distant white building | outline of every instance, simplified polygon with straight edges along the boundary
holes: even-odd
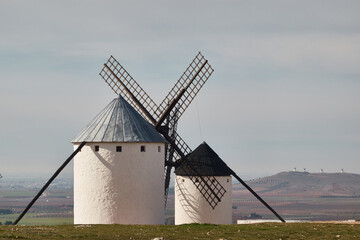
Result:
[[[74,162],[74,224],[164,224],[164,179],[165,141],[152,125],[147,122],[121,96],[112,101],[106,108],[101,111],[89,125],[72,140],[75,150],[82,141],[88,142],[76,156]]]
[[[268,219],[250,219],[248,220],[237,220],[237,224],[250,224],[267,223],[277,223],[275,222],[281,223],[281,221],[280,220]],[[299,220],[286,220],[287,223],[306,222],[305,221]]]
[[[203,223],[222,224],[232,224],[232,178],[228,169],[223,167],[221,163],[222,161],[216,153],[204,142],[191,153],[187,157],[187,161],[190,161],[200,176],[207,180],[209,176],[215,176],[216,180],[225,188],[226,192],[219,203],[214,209],[212,208],[190,178],[198,177],[189,175],[189,171],[185,170],[186,166],[182,165],[175,170],[175,224]]]

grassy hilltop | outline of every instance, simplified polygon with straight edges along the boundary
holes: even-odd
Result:
[[[163,237],[165,239],[228,239],[277,239],[275,240],[295,239],[360,239],[360,224],[311,223],[263,223],[261,224],[239,225],[225,225],[195,224],[176,226],[167,226],[115,225],[68,225],[46,226],[0,226],[0,239],[30,239],[34,240],[39,239],[100,239],[104,240],[109,239],[150,239]]]

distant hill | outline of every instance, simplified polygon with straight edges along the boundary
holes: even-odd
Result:
[[[342,173],[314,173],[293,171],[291,172],[281,172],[275,175],[248,181],[246,183],[262,196],[277,195],[283,195],[292,196],[300,195],[325,196],[323,197],[330,196],[343,196],[356,197],[360,196],[360,174]],[[241,194],[248,191],[239,184],[233,185],[233,192],[236,194]]]

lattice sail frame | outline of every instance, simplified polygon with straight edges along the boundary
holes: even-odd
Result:
[[[132,77],[118,61],[112,56],[111,56],[105,64],[103,68],[99,74],[112,89],[117,95],[122,95],[125,99],[128,102],[147,120],[154,124],[142,110],[139,106],[133,99],[134,98],[130,95],[134,95],[140,102],[148,111],[152,116],[157,116],[156,111],[158,108],[157,104],[155,103],[143,89]]]
[[[160,105],[157,105],[117,60],[112,55],[108,60],[99,74],[107,83],[117,95],[121,94],[142,116],[153,124],[158,121],[166,112],[166,110],[173,100],[180,96],[181,90],[186,89],[177,105],[178,109],[178,118],[180,118],[197,94],[214,71],[202,54],[199,52],[180,78],[161,103]],[[153,120],[149,119],[149,116],[141,109],[139,107],[133,99],[134,96],[144,107],[153,118]]]
[[[198,174],[194,170],[195,168],[190,161],[186,160],[182,163],[186,165],[182,168],[189,177],[190,179],[209,204],[213,209],[214,209],[221,200],[221,199],[227,191],[224,188],[218,181],[214,176],[205,176],[195,175]],[[211,189],[208,187],[210,185]]]
[[[176,122],[181,116],[190,104],[205,83],[214,71],[202,54],[199,52],[183,74],[159,106],[156,104],[143,89],[131,76],[119,62],[112,56],[110,57],[100,73],[100,76],[104,79],[117,95],[121,94],[142,116],[155,126],[162,123],[167,116],[176,116]],[[220,202],[222,197],[226,191],[213,175],[204,177],[199,175],[190,162],[183,158],[190,153],[191,149],[175,130],[168,138],[174,143],[180,152],[174,151],[175,159],[183,159],[182,164],[186,165],[188,170],[191,170],[195,177],[190,177],[191,180],[213,209]],[[172,122],[175,120],[169,119],[168,121]]]
[[[178,114],[177,114],[179,119],[193,100],[197,94],[214,71],[202,54],[199,52],[180,78],[161,103],[158,108],[156,112],[158,116],[160,116],[165,113],[168,106],[173,100],[179,97],[181,90],[187,88],[184,94],[179,101],[176,106]]]

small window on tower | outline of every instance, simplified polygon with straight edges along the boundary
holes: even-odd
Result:
[[[141,150],[140,148],[141,152],[145,152],[145,146],[141,146]]]
[[[227,182],[229,182],[229,179],[227,179]]]
[[[161,152],[161,146],[158,146],[158,152]]]
[[[95,145],[95,152],[98,152],[99,150],[99,146],[97,145]]]
[[[116,149],[117,152],[122,152],[122,146],[117,146]]]

